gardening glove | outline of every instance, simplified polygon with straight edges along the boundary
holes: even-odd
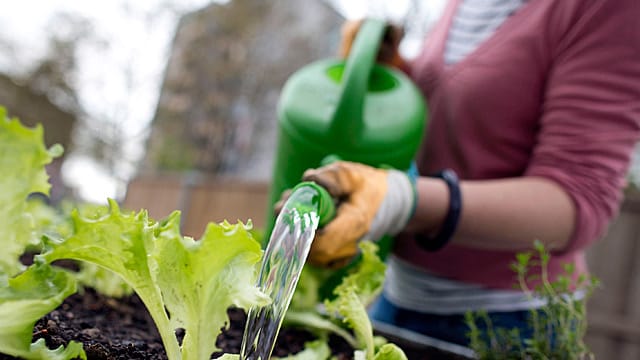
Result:
[[[406,64],[400,55],[399,50],[399,45],[404,35],[404,30],[400,27],[389,23],[386,28],[385,33],[381,42],[377,58],[377,62],[383,64],[403,70],[406,69]],[[339,56],[343,58],[347,57],[357,34],[364,20],[348,20],[343,24],[341,32],[341,40],[339,48]]]
[[[338,161],[320,168],[307,170],[303,176],[303,180],[315,182],[326,189],[334,199],[338,200],[336,215],[333,220],[318,230],[312,244],[308,260],[313,265],[335,268],[346,265],[358,252],[358,243],[361,239],[378,240],[385,235],[395,235],[403,229],[413,214],[416,198],[414,181],[404,172],[391,169],[379,169],[355,162]]]

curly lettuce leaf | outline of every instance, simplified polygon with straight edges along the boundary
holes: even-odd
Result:
[[[199,241],[180,235],[180,212],[175,212],[160,223],[151,220],[145,211],[125,213],[121,212],[116,202],[109,199],[110,212],[106,215],[95,218],[84,218],[76,211],[72,213],[73,235],[65,239],[47,239],[47,251],[38,257],[50,262],[59,259],[74,259],[97,264],[119,275],[130,285],[143,301],[154,321],[162,338],[169,359],[209,359],[212,352],[216,351],[215,339],[220,330],[228,321],[226,311],[229,306],[245,307],[266,304],[269,299],[254,286],[257,275],[256,264],[261,258],[262,251],[259,243],[252,238],[244,225],[210,224],[205,233]],[[180,348],[174,333],[177,328],[185,328],[185,336]]]
[[[334,276],[330,270],[309,267],[305,267],[300,279],[292,304],[285,318],[285,323],[305,326],[312,329],[323,338],[328,333],[333,333],[342,337],[356,350],[354,354],[356,359],[374,360],[378,355],[380,359],[396,359],[396,352],[400,351],[397,359],[403,359],[404,353],[396,346],[388,343],[380,348],[379,339],[373,335],[373,328],[365,308],[381,293],[384,281],[386,266],[377,254],[377,245],[369,241],[362,241],[360,245],[361,255],[359,260],[344,273],[340,283],[334,289],[334,296],[324,301],[325,311],[320,311],[318,306],[321,300],[320,289],[323,283]]]
[[[70,342],[66,348],[62,346],[52,350],[47,348],[46,343],[44,339],[39,339],[30,346],[30,355],[24,359],[31,360],[64,360],[77,359],[79,358],[85,360],[87,359],[86,354],[83,349],[82,344],[77,342]]]
[[[385,278],[386,264],[377,256],[377,245],[369,241],[362,241],[359,246],[361,251],[361,260],[356,269],[343,279],[342,283],[334,290],[337,294],[351,291],[357,295],[358,299],[364,306],[368,306],[381,293]]]
[[[223,354],[223,355],[217,358],[219,360],[239,360],[239,354]]]
[[[122,213],[115,201],[110,201],[111,211],[106,215],[96,218],[86,218],[81,216],[78,210],[73,210],[70,215],[73,229],[71,236],[61,239],[50,237],[45,238],[45,253],[37,256],[48,262],[61,259],[71,259],[89,262],[106,268],[122,277],[137,293],[144,303],[157,326],[169,357],[173,359],[179,358],[179,348],[173,331],[170,327],[168,317],[165,313],[160,290],[154,282],[149,269],[147,253],[152,249],[158,224],[149,219],[145,210],[138,213]]]
[[[38,201],[39,204],[32,205],[34,217],[37,221],[36,226],[46,230],[43,232],[51,237],[65,238],[73,235],[73,227],[72,214],[75,210],[82,218],[89,219],[97,219],[109,213],[109,207],[103,204],[87,203],[76,203],[68,201],[63,201],[55,208]],[[118,275],[105,268],[89,262],[79,262],[79,272],[74,273],[81,286],[93,288],[100,293],[110,297],[119,298],[133,294],[133,289]]]
[[[398,346],[394,344],[389,343],[383,345],[378,352],[377,351],[374,357],[374,360],[407,360],[407,356]]]
[[[76,274],[76,279],[82,286],[94,289],[101,294],[114,298],[121,298],[125,296],[131,295],[134,291],[120,276],[105,268],[92,263],[84,262],[80,262],[80,269]]]
[[[290,360],[308,360],[331,359],[331,350],[329,346],[326,341],[320,340],[316,340],[314,341],[306,342],[303,350],[293,355],[288,356],[284,358],[277,358],[275,359]]]
[[[8,280],[7,286],[0,287],[0,348],[0,352],[25,359],[59,359],[64,360],[79,357],[86,359],[82,346],[76,343],[70,343],[67,349],[61,348],[54,350],[47,349],[43,341],[31,344],[32,332],[36,321],[60,305],[65,298],[76,292],[76,284],[71,275],[62,270],[55,269],[46,264],[36,263],[19,275]]]
[[[247,309],[254,305],[264,306],[270,302],[270,298],[256,287],[257,270],[255,265],[261,260],[262,252],[260,244],[252,238],[247,228],[241,223],[234,225],[225,222],[221,224],[210,223],[199,241],[179,235],[179,218],[172,218],[170,222],[162,228],[151,257],[155,280],[162,291],[165,306],[171,315],[171,323],[174,328],[185,328],[185,335],[182,346],[182,359],[209,359],[212,352],[219,350],[215,345],[217,336],[228,321],[227,308],[232,305]]]
[[[356,293],[352,289],[344,288],[338,292],[338,296],[334,302],[327,304],[328,310],[336,312],[343,316],[343,320],[353,331],[359,345],[358,348],[366,350],[366,359],[373,359],[375,351],[375,345],[373,337],[373,329],[364,305],[360,301]]]
[[[56,145],[47,150],[44,144],[42,127],[39,125],[34,128],[28,128],[23,126],[18,119],[11,119],[7,117],[6,110],[0,106],[0,205],[0,249],[0,283],[5,282],[7,278],[24,270],[24,266],[20,263],[19,259],[26,247],[37,243],[39,236],[34,231],[33,220],[27,211],[27,197],[34,192],[48,194],[50,187],[44,166],[62,154],[62,146]]]
[[[384,281],[385,265],[376,254],[377,246],[371,242],[366,241],[359,244],[362,254],[361,262],[355,271],[344,278],[342,282],[334,291],[337,296],[334,300],[326,301],[325,305],[329,313],[337,313],[348,326],[352,329],[359,344],[358,348],[363,350],[365,359],[373,360],[376,352],[372,325],[365,307],[381,292]]]

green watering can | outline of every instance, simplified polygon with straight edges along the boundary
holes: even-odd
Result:
[[[279,127],[277,148],[269,199],[265,239],[269,239],[273,224],[275,220],[273,206],[284,190],[292,188],[300,182],[304,171],[321,165],[335,158],[362,163],[377,167],[388,166],[402,170],[409,170],[422,138],[426,121],[426,107],[422,94],[404,73],[376,63],[377,53],[387,25],[382,20],[369,19],[362,23],[347,60],[333,59],[320,60],[303,67],[290,77],[283,88],[278,106]]]

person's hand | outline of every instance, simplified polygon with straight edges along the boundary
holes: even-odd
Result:
[[[326,189],[339,202],[335,218],[326,225],[318,230],[311,248],[308,260],[313,265],[333,268],[346,265],[358,252],[358,243],[361,239],[378,240],[385,235],[395,235],[402,230],[412,215],[415,201],[415,186],[407,174],[401,171],[380,169],[354,162],[338,161],[320,168],[307,170],[303,176],[303,180],[315,182]]]
[[[402,28],[392,24],[388,24],[378,52],[377,62],[400,69],[405,69],[405,63],[399,52],[399,45],[404,35],[404,31]],[[339,48],[339,56],[343,58],[347,57],[357,34],[364,20],[348,20],[343,24],[341,32],[341,40]]]

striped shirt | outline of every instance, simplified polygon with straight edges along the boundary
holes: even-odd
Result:
[[[462,0],[452,21],[445,49],[444,58],[446,64],[452,64],[457,62],[476,49],[478,45],[491,36],[496,29],[502,24],[504,20],[520,8],[520,6],[526,2],[526,0]]]
[[[469,310],[503,311],[517,311],[540,307],[545,304],[544,300],[539,298],[528,298],[523,292],[515,290],[505,290],[489,289],[477,284],[471,284],[447,279],[431,274],[396,257],[391,256],[388,261],[384,293],[386,298],[395,306],[419,312],[444,315],[453,314],[462,314]]]

